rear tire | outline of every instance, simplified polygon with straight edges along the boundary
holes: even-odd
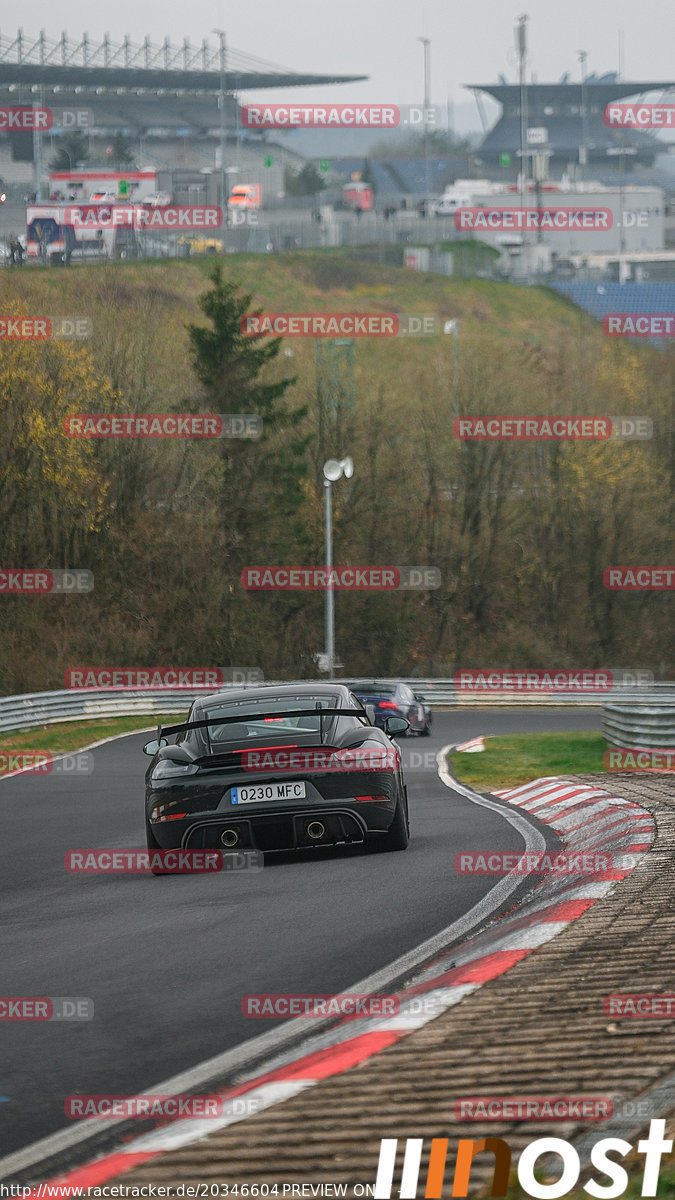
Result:
[[[367,842],[368,849],[373,853],[405,850],[409,841],[409,829],[407,813],[407,805],[403,803],[401,795],[399,797],[392,823],[386,834],[377,835]]]

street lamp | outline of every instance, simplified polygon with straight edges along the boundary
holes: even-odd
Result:
[[[325,629],[325,659],[329,679],[333,679],[335,658],[334,645],[334,600],[333,589],[329,584],[332,567],[332,526],[331,485],[343,476],[348,479],[353,475],[353,460],[346,456],[343,460],[329,459],[323,465],[325,500],[326,556],[326,570]]]
[[[581,140],[579,148],[579,162],[580,168],[579,177],[583,178],[584,169],[587,161],[587,146],[586,142],[587,134],[587,104],[586,81],[586,63],[588,55],[585,51],[581,50],[578,53],[581,70]]]
[[[445,322],[443,328],[444,335],[452,335],[453,339],[453,356],[452,389],[453,418],[457,418],[459,414],[457,391],[457,376],[459,341],[459,324],[457,319],[452,319]]]
[[[423,44],[424,52],[424,142],[425,164],[425,212],[429,202],[430,188],[430,172],[427,115],[430,107],[429,82],[429,55],[430,39],[423,37],[418,37],[417,40]]]
[[[224,31],[219,29],[213,29],[212,32],[219,36],[220,44],[219,60],[220,70],[219,102],[220,124],[220,172],[222,204],[225,208],[226,199],[224,194],[225,188],[225,115],[226,51],[226,35]]]
[[[518,54],[519,64],[520,112],[520,154],[521,158],[520,169],[520,184],[521,208],[525,209],[528,187],[527,132],[527,98],[526,85],[527,29],[528,16],[524,14],[518,18],[516,30],[516,46]],[[525,234],[522,241],[525,245]]]
[[[42,139],[38,119],[34,117],[33,140],[33,162],[34,184],[35,199],[38,203],[41,198],[42,155]],[[39,103],[32,103],[33,110],[35,111],[40,107]]]

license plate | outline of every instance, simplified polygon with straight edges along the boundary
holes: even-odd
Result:
[[[305,782],[286,782],[282,783],[261,784],[231,788],[230,797],[233,804],[253,803],[270,801],[304,799],[307,792]]]

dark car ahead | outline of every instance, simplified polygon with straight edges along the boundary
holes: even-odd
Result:
[[[352,681],[349,685],[354,693],[364,706],[372,706],[374,710],[374,724],[382,729],[387,718],[392,715],[403,716],[408,722],[411,732],[423,736],[429,736],[432,724],[432,712],[420,697],[416,696],[408,685],[400,682],[372,681]]]
[[[158,737],[143,748],[152,758],[146,774],[145,816],[148,850],[250,849],[268,852],[361,843],[374,850],[403,850],[409,838],[407,797],[399,750],[391,735],[404,733],[408,724],[393,712],[383,728],[374,727],[356,696],[343,684],[309,683],[235,689],[196,699],[185,722],[158,731]],[[176,734],[176,744],[167,743]]]

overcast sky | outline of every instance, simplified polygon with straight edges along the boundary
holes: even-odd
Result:
[[[431,38],[431,98],[433,103],[463,105],[472,98],[461,88],[462,83],[494,82],[500,72],[515,80],[514,24],[521,11],[530,14],[528,69],[538,81],[556,81],[567,70],[575,80],[579,77],[578,50],[587,51],[589,73],[618,69],[620,31],[623,36],[623,77],[637,79],[670,80],[675,74],[675,0],[523,0],[523,7],[500,0],[360,0],[238,0],[190,0],[189,4],[150,0],[121,0],[84,9],[78,0],[66,0],[55,10],[50,0],[35,0],[20,19],[27,37],[44,28],[48,37],[57,38],[64,28],[74,38],[86,28],[92,43],[106,31],[117,41],[127,33],[137,42],[147,34],[157,44],[167,35],[177,44],[186,36],[196,45],[206,36],[217,46],[213,28],[224,28],[230,46],[302,72],[366,74],[370,79],[359,84],[289,90],[278,99],[370,101],[417,103],[423,95],[423,48],[416,38]],[[2,25],[5,38],[12,28],[7,17]],[[246,93],[241,100],[263,98],[263,94]]]

